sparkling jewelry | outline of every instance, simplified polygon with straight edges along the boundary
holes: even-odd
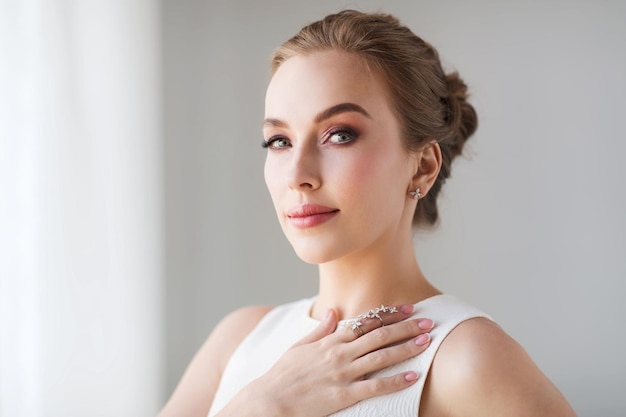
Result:
[[[364,335],[364,331],[362,328],[362,323],[358,321],[356,321],[356,322],[352,324],[351,329],[356,336],[357,338],[363,335]]]
[[[380,313],[397,313],[398,311],[396,307],[387,307],[383,305],[380,306],[373,309],[371,309],[366,313],[362,314],[356,318],[365,319],[371,319],[376,318],[383,322]]]
[[[409,194],[413,199],[418,200],[423,197],[423,195],[420,190],[420,188],[418,188],[414,191],[409,192]]]
[[[361,314],[353,319],[349,319],[345,325],[350,326],[351,330],[359,337],[364,334],[362,327],[364,321],[368,319],[377,319],[381,322],[381,327],[385,325],[380,313],[387,313],[391,314],[399,312],[396,307],[389,307],[382,305],[382,306],[371,309],[365,313]]]

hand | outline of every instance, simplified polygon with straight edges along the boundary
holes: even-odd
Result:
[[[353,331],[349,328],[336,331],[337,317],[335,311],[330,309],[325,318],[316,329],[289,349],[268,372],[244,388],[236,398],[238,404],[251,408],[251,415],[274,416],[326,416],[368,398],[397,391],[412,385],[419,376],[411,371],[387,377],[365,379],[366,375],[397,363],[423,352],[431,341],[428,332],[434,327],[430,319],[413,319],[404,321],[413,311],[413,305],[397,306],[398,313],[380,313],[380,318],[370,318],[362,320],[361,331]],[[229,415],[230,404],[218,415]],[[241,409],[237,407],[237,415],[241,415]]]

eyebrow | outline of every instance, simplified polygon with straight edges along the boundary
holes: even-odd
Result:
[[[361,114],[372,120],[372,116],[362,107],[354,103],[347,102],[345,103],[341,103],[328,108],[317,114],[314,119],[314,123],[319,123],[328,119],[338,114],[349,112],[356,112]],[[271,118],[266,118],[263,122],[263,127],[286,127],[287,125],[285,122],[279,119]]]

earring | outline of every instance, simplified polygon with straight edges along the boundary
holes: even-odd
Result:
[[[413,200],[418,200],[423,197],[423,195],[420,190],[420,188],[418,188],[414,191],[409,192],[409,194]]]

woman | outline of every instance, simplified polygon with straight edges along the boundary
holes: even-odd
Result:
[[[436,198],[450,171],[451,163],[478,126],[475,111],[466,100],[466,86],[457,74],[444,75],[437,52],[390,15],[344,11],[307,26],[278,49],[273,59],[273,75],[267,90],[263,146],[268,149],[264,175],[283,231],[302,261],[319,264],[319,295],[275,308],[252,307],[239,310],[224,318],[195,357],[161,415],[236,416],[323,416],[335,413],[339,416],[574,416],[566,400],[533,363],[524,350],[482,312],[440,292],[430,284],[418,266],[412,243],[412,225],[432,225],[438,220]]]

